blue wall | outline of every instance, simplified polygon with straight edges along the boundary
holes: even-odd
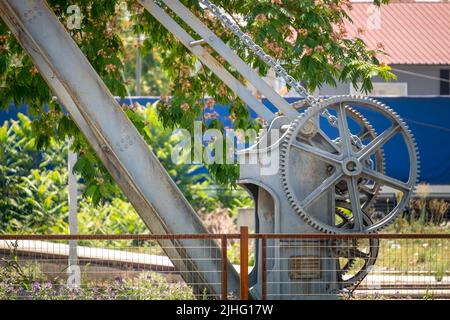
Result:
[[[420,181],[427,182],[433,184],[450,184],[450,97],[402,97],[400,98],[380,98],[379,100],[385,103],[397,112],[406,122],[410,128],[418,144],[421,163],[421,168]],[[404,159],[403,155],[399,154],[400,159]],[[398,166],[401,166],[401,162],[397,161]],[[402,170],[398,167],[393,170]],[[374,122],[375,127],[378,125]]]
[[[376,98],[385,103],[393,109],[407,122],[417,141],[420,153],[421,165],[421,170],[420,181],[427,182],[433,184],[450,184],[450,97],[397,97],[393,98]],[[388,172],[398,177],[403,177],[406,173],[404,164],[407,159],[407,155],[403,152],[398,152],[399,147],[395,142],[386,146],[386,154],[396,154],[396,161],[391,161],[387,168]],[[21,106],[18,108],[11,106],[10,110],[0,112],[0,122],[17,117],[17,112],[26,113],[26,106]],[[118,101],[126,104],[138,102],[143,105],[157,101],[156,97],[141,97],[137,98],[128,98]],[[231,126],[226,107],[217,105],[215,109],[219,114],[219,120],[223,122],[227,126]],[[369,119],[375,128],[382,126],[381,117],[374,116]],[[267,101],[263,101],[270,109],[275,110],[274,106]],[[290,103],[296,99],[288,99]],[[252,112],[253,117],[257,115]]]

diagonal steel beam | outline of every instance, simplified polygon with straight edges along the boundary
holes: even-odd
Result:
[[[273,104],[284,114],[292,118],[298,117],[299,113],[293,107],[262,79],[255,70],[254,70],[246,63],[230,48],[212,31],[178,0],[162,0],[165,4],[199,35],[202,37],[203,41],[209,45],[218,53],[234,68]],[[155,16],[159,21],[162,17],[159,10],[154,6],[157,6],[153,0],[138,0],[150,13],[154,12]],[[169,22],[166,18],[164,24],[166,28],[173,28],[173,22]]]
[[[192,45],[195,41],[175,20],[152,0],[146,1],[139,1],[146,10],[147,10],[167,29],[189,50],[217,76],[238,96],[252,109],[259,115],[269,123],[275,118],[275,114],[271,111],[259,100],[251,93],[249,89],[240,82],[211,55],[208,50],[200,45]]]
[[[0,15],[34,63],[52,90],[68,111],[115,180],[133,205],[152,233],[164,234],[171,233],[206,233],[200,219],[124,113],[108,89],[48,6],[44,0],[1,0],[0,5]],[[220,294],[220,282],[221,264],[217,259],[220,255],[220,251],[215,242],[207,240],[181,240],[160,242],[168,255],[180,271],[191,271],[181,273],[187,282],[205,283],[207,288],[211,293]],[[234,293],[239,293],[239,278],[233,267],[228,263],[228,288]],[[204,248],[200,250],[193,247]]]

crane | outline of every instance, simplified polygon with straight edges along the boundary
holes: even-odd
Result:
[[[393,222],[408,202],[419,173],[418,151],[413,137],[404,121],[388,107],[368,97],[343,96],[320,99],[310,95],[301,82],[289,75],[283,67],[243,32],[230,15],[209,0],[198,0],[202,7],[210,12],[241,41],[242,45],[275,70],[276,74],[305,99],[291,105],[272,88],[226,44],[186,7],[179,0],[136,0],[139,4],[153,16],[241,99],[267,123],[255,144],[239,152],[241,170],[239,183],[247,189],[255,200],[257,233],[353,233],[376,232]],[[0,15],[31,59],[53,92],[64,106],[112,176],[152,233],[159,234],[183,233],[207,233],[196,213],[124,113],[106,86],[44,0],[1,0]],[[278,284],[270,288],[272,296],[279,298],[289,298],[289,293],[307,293],[312,298],[339,291],[362,280],[376,260],[378,249],[377,240],[371,240],[369,252],[364,252],[359,243],[334,243],[311,250],[305,241],[296,243],[297,249],[293,249],[289,242],[271,240],[269,253],[268,279]],[[213,258],[219,256],[219,247],[211,240],[160,240],[169,257],[188,283],[205,283],[208,291],[216,294],[220,292],[220,264]],[[403,140],[409,158],[407,178],[402,180],[385,173],[386,156],[382,147],[394,137]],[[380,189],[385,186],[397,189],[400,195],[398,203],[391,211],[376,221],[368,214]],[[278,109],[276,113],[267,108],[242,82],[237,79],[209,52],[208,47],[214,50],[272,103]],[[257,243],[255,250],[255,267],[250,275],[253,298],[261,296],[261,252]],[[363,114],[364,110],[377,113],[386,119],[386,126],[379,135]],[[237,296],[239,292],[239,276],[232,265],[228,263],[228,289]],[[313,276],[302,273],[299,257],[312,257]],[[168,9],[174,13],[200,37],[196,40],[170,16]],[[364,262],[356,274],[346,276],[348,270],[357,258]],[[297,269],[284,274],[278,270]],[[346,265],[341,265],[341,258],[346,258]],[[209,248],[202,251],[194,248]]]

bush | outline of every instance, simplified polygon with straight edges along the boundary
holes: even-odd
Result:
[[[26,116],[19,114],[19,120],[6,122],[0,129],[0,230],[4,232],[30,231],[39,233],[58,232],[64,232],[67,209],[67,193],[66,186],[67,177],[66,160],[67,148],[61,143],[53,142],[46,152],[40,152],[36,151],[31,122]]]
[[[64,280],[60,278],[52,279],[51,280],[42,275],[38,276],[40,270],[35,266],[21,266],[15,262],[12,265],[0,268],[0,300],[69,300],[126,300],[130,299],[137,300],[186,300],[195,298],[190,287],[182,282],[172,283],[168,281],[162,275],[151,272],[140,273],[136,278],[130,278],[124,279],[116,276],[115,280],[99,283],[87,280],[83,282],[79,288],[71,288],[67,286]],[[34,269],[29,275],[27,269]],[[65,274],[63,269],[60,274]]]
[[[24,114],[19,114],[19,121],[6,121],[0,129],[0,233],[64,233],[68,231],[67,170],[67,144],[60,141],[51,141],[45,151],[37,151],[31,121]],[[208,213],[218,207],[229,208],[231,215],[235,215],[238,207],[252,206],[252,200],[244,189],[223,188],[213,182],[207,174],[194,174],[199,165],[174,164],[171,160],[171,154],[177,141],[170,130],[164,129],[157,116],[155,108],[151,107],[134,106],[133,109],[127,109],[127,113],[132,117],[142,135],[153,148],[155,153],[195,210]],[[147,228],[117,186],[106,181],[97,181],[94,177],[91,182],[81,181],[79,187],[83,194],[79,199],[79,232],[88,234],[145,233]],[[75,170],[90,170],[86,159],[87,155],[82,155],[75,166]]]
[[[407,219],[409,225],[414,226],[426,226],[424,225],[438,226],[442,225],[445,221],[446,216],[450,207],[450,205],[447,201],[440,199],[433,199],[429,200],[428,198],[430,190],[429,189],[429,185],[422,183],[417,186],[417,191],[418,197],[410,200],[409,205],[406,212],[404,213],[403,217]]]

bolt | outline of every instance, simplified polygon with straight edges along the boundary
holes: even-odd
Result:
[[[355,171],[356,165],[356,163],[352,162],[348,162],[346,166],[348,170],[352,172]]]
[[[316,127],[315,123],[313,119],[308,119],[304,124],[301,129],[301,134],[305,135],[306,136],[311,136],[315,133],[316,129]]]

